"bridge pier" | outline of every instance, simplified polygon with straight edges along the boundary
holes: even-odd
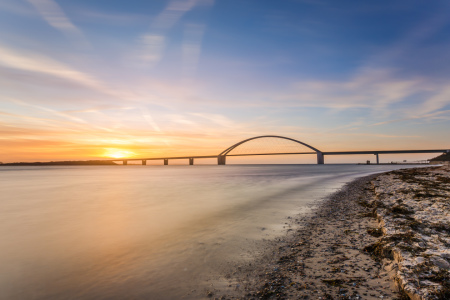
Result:
[[[142,165],[146,165],[146,160],[142,160]]]
[[[379,154],[377,153],[375,153],[376,157],[376,164],[379,164]]]
[[[226,163],[226,156],[224,155],[219,155],[218,158],[218,165],[225,165]]]
[[[194,165],[194,158],[189,158],[189,165]]]
[[[164,165],[168,165],[168,159],[164,159]]]
[[[128,161],[127,160],[123,160],[123,165],[127,165]]]
[[[318,151],[317,154],[317,164],[324,164],[324,154],[322,152]]]

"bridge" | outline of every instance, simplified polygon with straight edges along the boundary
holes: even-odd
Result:
[[[403,154],[426,153],[449,153],[450,149],[406,150],[384,150],[362,151],[355,151],[327,152],[321,151],[307,144],[292,138],[272,135],[265,135],[250,138],[239,142],[233,145],[216,155],[191,156],[169,157],[145,158],[126,158],[107,160],[112,162],[121,161],[124,165],[128,165],[128,161],[142,161],[142,165],[146,165],[147,161],[158,160],[163,161],[164,165],[168,165],[169,160],[188,160],[190,165],[194,165],[194,160],[198,159],[213,158],[217,158],[218,165],[226,165],[226,157],[239,156],[249,156],[272,155],[303,155],[312,154],[317,156],[317,164],[325,164],[325,156],[338,155],[358,155],[371,154],[376,156],[376,163],[380,164],[379,155],[382,154]],[[252,150],[242,151],[240,152],[236,150],[245,148],[245,146],[257,140],[266,140],[268,139],[287,142],[291,145],[283,145],[282,149],[277,149],[271,152]],[[305,147],[312,151],[305,152],[303,151],[297,151],[299,146]],[[294,149],[290,151],[285,150]]]

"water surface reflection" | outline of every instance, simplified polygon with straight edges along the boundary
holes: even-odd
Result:
[[[151,299],[198,299],[193,290],[202,291],[204,278],[227,270],[228,263],[248,259],[261,246],[262,240],[282,234],[286,217],[305,211],[315,202],[353,178],[371,173],[398,168],[397,166],[311,165],[284,165],[230,166],[130,166],[20,167],[0,167],[0,188],[2,192],[0,211],[0,233],[2,244],[0,251],[0,299],[115,299],[134,298]]]

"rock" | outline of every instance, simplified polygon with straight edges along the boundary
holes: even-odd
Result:
[[[422,257],[417,257],[413,260],[415,260],[416,264],[420,264],[424,262],[426,260]]]
[[[437,266],[442,269],[449,270],[450,270],[450,263],[449,263],[445,260],[439,257],[434,257],[430,259],[432,260],[432,262]]]
[[[437,283],[432,282],[428,280],[424,280],[419,282],[421,283],[419,284],[426,286],[439,286],[439,284]]]
[[[448,251],[446,252],[441,253],[441,256],[446,259],[449,260],[450,260],[450,250],[446,250]]]

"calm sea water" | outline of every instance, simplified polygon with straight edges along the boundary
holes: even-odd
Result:
[[[315,203],[356,177],[395,169],[401,166],[326,165],[228,165],[224,166],[87,166],[65,167],[0,167],[0,299],[197,299],[206,287],[208,277],[227,272],[230,264],[251,259],[264,244],[263,240],[283,235],[288,217],[307,212]]]

